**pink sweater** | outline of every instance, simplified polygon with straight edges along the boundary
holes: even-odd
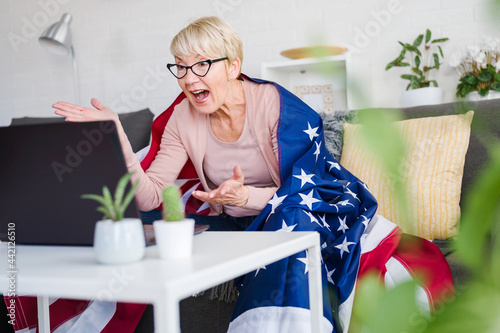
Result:
[[[199,113],[191,107],[187,99],[176,106],[163,134],[160,149],[155,159],[146,172],[143,171],[138,160],[131,147],[121,127],[119,131],[122,147],[129,172],[135,172],[132,178],[133,182],[139,181],[136,199],[140,209],[146,211],[154,209],[160,205],[162,201],[161,193],[163,188],[176,180],[179,173],[189,157],[193,164],[205,190],[209,191],[202,165],[206,150],[206,139],[207,135],[206,116]],[[270,187],[260,188],[249,186],[250,195],[245,208],[259,211],[264,208],[280,185],[278,158],[277,131],[280,103],[278,91],[272,84],[258,84],[247,81],[243,81],[249,125],[256,134],[257,141],[276,187]],[[222,205],[211,205],[211,215],[217,215],[222,213]]]

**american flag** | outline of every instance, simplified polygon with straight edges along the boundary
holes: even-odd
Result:
[[[398,283],[416,277],[415,268],[429,271],[428,277],[433,277],[422,284],[419,290],[422,306],[430,311],[443,288],[453,288],[449,269],[440,252],[432,243],[413,237],[418,243],[413,242],[411,248],[401,247],[401,241],[411,236],[404,236],[395,224],[376,214],[377,203],[365,184],[340,165],[325,148],[322,121],[319,115],[287,90],[276,84],[281,97],[281,111],[278,130],[279,164],[282,185],[259,216],[247,230],[252,231],[273,231],[278,232],[315,231],[319,232],[322,251],[323,321],[322,325],[324,332],[342,332],[348,330],[357,279],[367,272],[376,270],[381,279]],[[310,319],[307,276],[308,272],[308,252],[305,251],[247,274],[241,280],[240,294],[228,332],[298,332],[310,332]],[[434,258],[438,258],[436,262],[426,262],[426,258],[419,255],[426,251]]]
[[[448,295],[454,291],[450,271],[439,249],[432,243],[419,238],[403,234],[395,224],[376,214],[377,203],[365,184],[340,165],[325,148],[322,121],[318,114],[290,92],[275,83],[280,94],[281,102],[278,136],[280,176],[282,185],[248,230],[284,232],[305,231],[317,231],[320,235],[322,251],[323,314],[323,332],[346,332],[349,327],[357,280],[364,274],[375,271],[387,287],[412,279],[418,279],[420,306],[432,312],[445,291]],[[310,332],[308,280],[308,252],[302,252],[256,270],[239,279],[240,293],[228,332],[233,333],[249,332],[298,333]],[[67,332],[70,328],[76,332],[133,332],[145,308],[143,304],[53,299],[50,306],[51,328],[53,332]],[[174,108],[185,97],[182,93],[165,112],[155,119],[152,130],[152,145],[141,164],[146,170],[156,155],[164,128]],[[35,332],[37,325],[36,298],[17,297],[18,308],[22,308],[23,318],[16,322],[16,333]],[[209,212],[188,194],[199,185],[192,165],[188,162],[179,177],[189,179],[184,185],[186,211],[205,214]],[[245,78],[264,85],[270,82],[251,79]],[[419,280],[417,273],[421,276],[423,272],[427,280]],[[92,314],[92,322],[86,319]]]

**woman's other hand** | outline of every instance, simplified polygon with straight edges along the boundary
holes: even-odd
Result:
[[[75,122],[97,121],[108,120],[114,120],[117,124],[119,120],[118,115],[98,101],[96,98],[91,99],[91,103],[96,109],[88,108],[80,106],[66,102],[59,102],[55,103],[52,107],[56,109],[55,114],[65,117],[66,121]]]
[[[245,206],[248,201],[249,193],[249,189],[244,184],[244,176],[239,165],[236,165],[233,169],[233,177],[232,177],[224,182],[216,189],[209,192],[199,191],[193,191],[192,195],[196,198],[203,201],[213,204],[230,205],[242,207]]]

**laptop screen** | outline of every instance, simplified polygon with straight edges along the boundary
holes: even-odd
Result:
[[[102,219],[102,213],[96,211],[98,203],[92,200],[82,199],[81,194],[102,194],[102,186],[107,185],[113,194],[119,179],[127,172],[114,122],[110,121],[97,122],[75,123],[68,122],[47,124],[14,126],[0,128],[0,239],[5,242],[8,230],[15,229],[15,241],[19,244],[60,245],[92,245],[95,222]],[[134,200],[125,213],[125,217],[140,217]]]

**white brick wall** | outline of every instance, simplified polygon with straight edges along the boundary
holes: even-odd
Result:
[[[397,40],[409,42],[428,27],[436,37],[450,37],[451,41],[444,45],[445,56],[450,56],[456,47],[479,41],[483,35],[500,36],[500,26],[490,15],[490,0],[207,0],[84,0],[0,0],[0,125],[9,125],[12,117],[53,115],[51,104],[60,100],[74,101],[72,66],[71,59],[50,54],[40,47],[37,40],[44,28],[58,20],[65,11],[73,15],[72,29],[79,70],[81,103],[88,106],[90,98],[96,97],[120,113],[147,107],[157,114],[164,110],[180,91],[175,80],[166,70],[164,64],[173,60],[169,52],[169,43],[176,32],[184,26],[189,19],[207,15],[218,15],[224,17],[240,35],[244,43],[245,55],[243,71],[251,76],[260,77],[261,62],[284,60],[279,54],[284,49],[321,43],[352,46],[352,75],[364,95],[355,98],[353,107],[370,106],[382,106],[395,107],[400,105],[400,94],[407,83],[398,77],[403,71],[396,69],[385,72],[385,65],[397,56],[400,50]],[[455,72],[445,64],[436,77],[445,91],[445,102],[453,101],[457,80]]]

